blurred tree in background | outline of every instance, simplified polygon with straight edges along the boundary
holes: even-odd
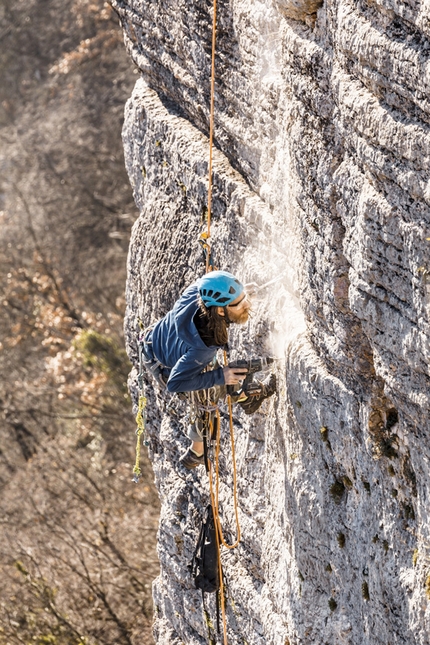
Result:
[[[107,3],[99,0],[0,0],[0,293],[0,562],[3,584],[0,590],[0,644],[104,645],[151,643],[152,604],[151,583],[158,570],[155,547],[158,502],[147,460],[144,464],[144,481],[137,486],[131,484],[135,425],[126,386],[129,364],[123,348],[122,328],[126,258],[130,229],[136,214],[124,166],[120,134],[124,107],[136,77],[124,47],[117,18]]]

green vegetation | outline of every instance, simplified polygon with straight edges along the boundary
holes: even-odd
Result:
[[[125,351],[113,338],[92,329],[86,329],[81,331],[74,341],[74,346],[82,355],[84,367],[93,368],[104,373],[123,396],[128,398],[127,379],[131,366]]]

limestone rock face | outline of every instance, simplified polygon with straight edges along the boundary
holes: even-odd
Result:
[[[303,4],[299,21],[288,18],[277,1],[229,0],[219,3],[216,69],[214,194],[211,242],[218,266],[236,273],[244,281],[263,283],[279,277],[255,303],[251,323],[231,330],[231,358],[276,353],[279,392],[252,418],[234,411],[241,545],[222,555],[228,589],[228,643],[311,645],[428,645],[430,632],[429,437],[430,193],[428,171],[430,164],[430,25],[425,2],[333,0],[317,9]],[[166,313],[184,288],[205,270],[197,239],[204,226],[207,196],[211,5],[203,0],[190,3],[142,0],[113,0],[123,23],[126,47],[142,74],[127,105],[124,135],[127,168],[141,214],[134,227],[129,256],[126,329],[130,356],[136,365],[136,317],[149,324]],[[194,589],[187,567],[192,557],[202,511],[208,501],[208,481],[203,467],[188,473],[176,463],[186,444],[186,407],[148,382],[150,451],[162,505],[159,536],[160,576],[154,584],[156,641],[159,645],[208,642],[199,592]],[[232,486],[232,460],[227,421],[223,421],[220,495],[225,532],[233,541],[235,532]],[[214,616],[214,598],[208,598],[210,613]],[[129,382],[136,392],[135,371]]]

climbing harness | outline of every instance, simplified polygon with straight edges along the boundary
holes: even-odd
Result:
[[[217,397],[217,388],[214,387],[207,390],[193,391],[189,393],[190,407],[190,417],[197,418],[200,412],[214,412],[219,409],[219,405],[217,402],[213,402]]]

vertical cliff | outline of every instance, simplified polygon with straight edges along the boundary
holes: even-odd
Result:
[[[333,0],[318,6],[312,1],[231,0],[220,2],[216,66],[214,208],[212,242],[218,265],[249,281],[264,282],[282,273],[282,278],[256,303],[251,324],[234,332],[231,344],[236,356],[274,352],[283,359],[278,366],[279,392],[252,419],[235,411],[242,541],[239,548],[223,555],[229,592],[228,629],[230,643],[289,645],[323,644],[375,645],[428,643],[430,611],[429,440],[429,313],[428,286],[430,221],[429,156],[430,25],[423,2]],[[130,357],[136,359],[136,316],[150,323],[165,313],[185,286],[204,271],[197,240],[203,225],[207,194],[211,5],[205,0],[180,4],[165,0],[113,0],[123,25],[126,47],[142,74],[127,105],[124,138],[127,168],[141,214],[134,227],[130,248],[126,328]],[[193,552],[200,513],[208,498],[208,482],[202,468],[187,474],[176,463],[184,444],[185,408],[151,387],[150,449],[162,506],[159,536],[161,573],[154,586],[158,644],[205,643],[200,594],[195,590],[186,568]],[[231,456],[224,430],[222,460],[222,508],[225,527],[234,533]]]

